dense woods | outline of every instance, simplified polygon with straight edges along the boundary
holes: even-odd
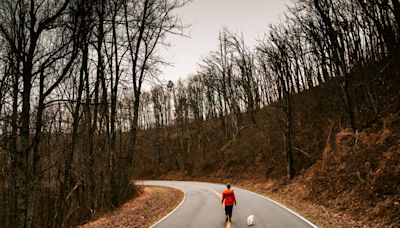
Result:
[[[399,46],[400,32],[399,1],[385,1],[297,0],[290,6],[281,23],[269,26],[269,31],[255,47],[247,47],[241,35],[223,28],[218,37],[219,45],[209,55],[199,62],[199,70],[184,80],[155,87],[146,94],[151,99],[143,100],[142,126],[146,129],[151,129],[154,146],[153,156],[143,155],[149,159],[145,164],[153,161],[155,169],[164,165],[166,169],[179,169],[186,165],[207,164],[210,160],[205,159],[207,150],[212,161],[220,159],[219,152],[232,143],[242,130],[249,127],[263,128],[281,136],[281,145],[277,149],[285,152],[287,176],[290,180],[295,174],[295,163],[293,159],[293,148],[307,157],[318,157],[323,145],[309,149],[313,151],[311,156],[297,145],[293,145],[294,132],[297,128],[297,136],[302,135],[304,127],[310,127],[314,120],[304,115],[312,112],[316,115],[325,115],[324,110],[307,109],[303,100],[293,104],[294,94],[318,88],[322,91],[318,96],[326,96],[326,100],[313,102],[335,107],[336,112],[331,112],[323,121],[338,119],[342,127],[348,127],[354,131],[364,130],[387,112],[385,95],[397,96],[399,88]],[[223,135],[223,142],[218,149],[210,145],[216,130],[210,130],[210,124],[218,127]],[[321,129],[309,128],[317,138]],[[275,127],[263,124],[267,120],[279,125]],[[293,105],[297,106],[297,117],[293,118]],[[310,164],[306,162],[297,168],[306,168]],[[321,145],[326,139],[316,139]],[[267,113],[259,110],[266,106]],[[327,127],[322,124],[317,127]],[[273,114],[267,114],[273,110]]]
[[[140,132],[134,175],[138,178],[161,178],[239,183],[255,186],[254,190],[267,189],[272,193],[286,191],[286,197],[302,198],[306,201],[333,209],[337,213],[348,213],[361,220],[369,221],[368,227],[399,226],[399,203],[400,190],[399,185],[400,149],[399,144],[400,46],[399,1],[331,0],[296,0],[288,9],[280,24],[270,25],[266,34],[254,47],[247,46],[240,33],[223,29],[218,36],[218,46],[199,62],[197,72],[182,80],[158,86],[145,93],[149,99],[143,101],[141,123],[144,130]]]
[[[62,1],[44,0],[3,0],[0,5],[0,48],[1,82],[0,111],[1,145],[0,149],[1,167],[1,206],[0,225],[7,227],[71,227],[97,213],[117,206],[132,194],[131,178],[138,122],[140,98],[144,80],[150,80],[156,73],[159,66],[163,61],[158,55],[158,49],[163,46],[167,34],[180,34],[183,28],[173,10],[184,5],[184,1],[145,0],[141,1],[119,0],[66,0]]]
[[[354,133],[369,127],[385,114],[399,112],[400,102],[395,97],[399,95],[400,61],[400,0],[295,0],[279,24],[270,25],[267,34],[255,47],[247,46],[241,34],[223,28],[218,37],[218,46],[199,62],[199,69],[187,78],[153,86],[148,92],[143,89],[145,82],[158,77],[160,64],[165,64],[158,52],[168,34],[181,34],[183,27],[174,11],[187,2],[176,0],[42,0],[3,0],[0,4],[0,132],[0,223],[7,227],[67,227],[76,225],[102,211],[116,207],[132,193],[131,179],[133,175],[154,176],[166,171],[183,170],[189,173],[196,168],[207,170],[217,161],[224,161],[229,154],[229,148],[245,131],[255,130],[271,148],[261,153],[264,158],[271,150],[283,158],[286,177],[291,179],[317,161],[326,142],[328,126],[335,129],[347,127]],[[250,144],[260,143],[255,133],[248,146],[231,165],[238,164],[249,155],[257,157]],[[316,138],[313,142],[302,141],[302,135]],[[304,98],[308,91],[318,91],[317,95]]]

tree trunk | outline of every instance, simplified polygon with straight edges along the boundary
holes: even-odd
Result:
[[[285,143],[286,161],[287,177],[288,179],[292,179],[294,177],[295,173],[293,157],[292,146],[292,112],[291,95],[287,92],[285,92],[286,108],[286,124],[285,135],[286,133],[285,139]]]

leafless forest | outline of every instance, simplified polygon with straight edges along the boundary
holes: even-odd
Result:
[[[398,94],[400,73],[400,0],[294,0],[293,6],[289,7],[281,23],[270,26],[269,31],[255,47],[248,47],[240,34],[223,28],[218,38],[219,44],[206,58],[199,60],[200,70],[182,80],[154,85],[148,92],[142,88],[149,81],[158,81],[160,65],[167,64],[159,55],[159,48],[164,47],[167,34],[181,35],[184,28],[175,11],[188,2],[176,0],[2,0],[0,6],[0,223],[7,227],[68,227],[79,224],[99,212],[111,209],[121,204],[135,189],[130,183],[137,162],[138,138],[141,132],[151,132],[152,151],[147,153],[144,160],[138,162],[144,167],[151,168],[163,165],[170,169],[180,169],[199,160],[204,161],[211,156],[206,149],[212,138],[204,129],[205,124],[219,123],[216,130],[223,134],[223,144],[228,146],[245,129],[260,127],[260,119],[272,118],[280,130],[276,134],[283,142],[286,176],[291,180],[296,174],[293,148],[305,152],[292,145],[294,129],[301,121],[293,113],[293,96],[317,87],[339,101],[341,123],[354,131],[368,127],[382,115],[387,100],[382,99],[388,94]],[[273,116],[263,115],[261,110],[270,106],[278,107]],[[399,102],[395,101],[395,112],[400,110]]]

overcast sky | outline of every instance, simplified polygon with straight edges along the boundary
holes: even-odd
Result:
[[[179,78],[187,77],[190,74],[195,73],[198,68],[197,66],[202,57],[206,56],[210,51],[217,48],[218,36],[219,31],[225,26],[232,32],[242,32],[247,45],[251,47],[257,39],[261,39],[268,29],[268,24],[273,24],[278,22],[280,17],[286,9],[286,5],[290,5],[291,0],[192,0],[194,1],[180,9],[178,13],[181,19],[184,24],[191,24],[191,26],[185,33],[191,37],[187,38],[174,36],[168,39],[171,46],[163,55],[174,65],[165,68],[161,77],[164,80],[171,80],[175,81]]]

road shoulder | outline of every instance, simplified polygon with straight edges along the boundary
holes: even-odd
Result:
[[[183,199],[184,193],[177,189],[166,187],[151,187],[145,186],[143,190],[142,194],[130,200],[119,208],[93,221],[81,226],[81,228],[119,227],[150,227],[151,225],[165,216],[178,206]]]

